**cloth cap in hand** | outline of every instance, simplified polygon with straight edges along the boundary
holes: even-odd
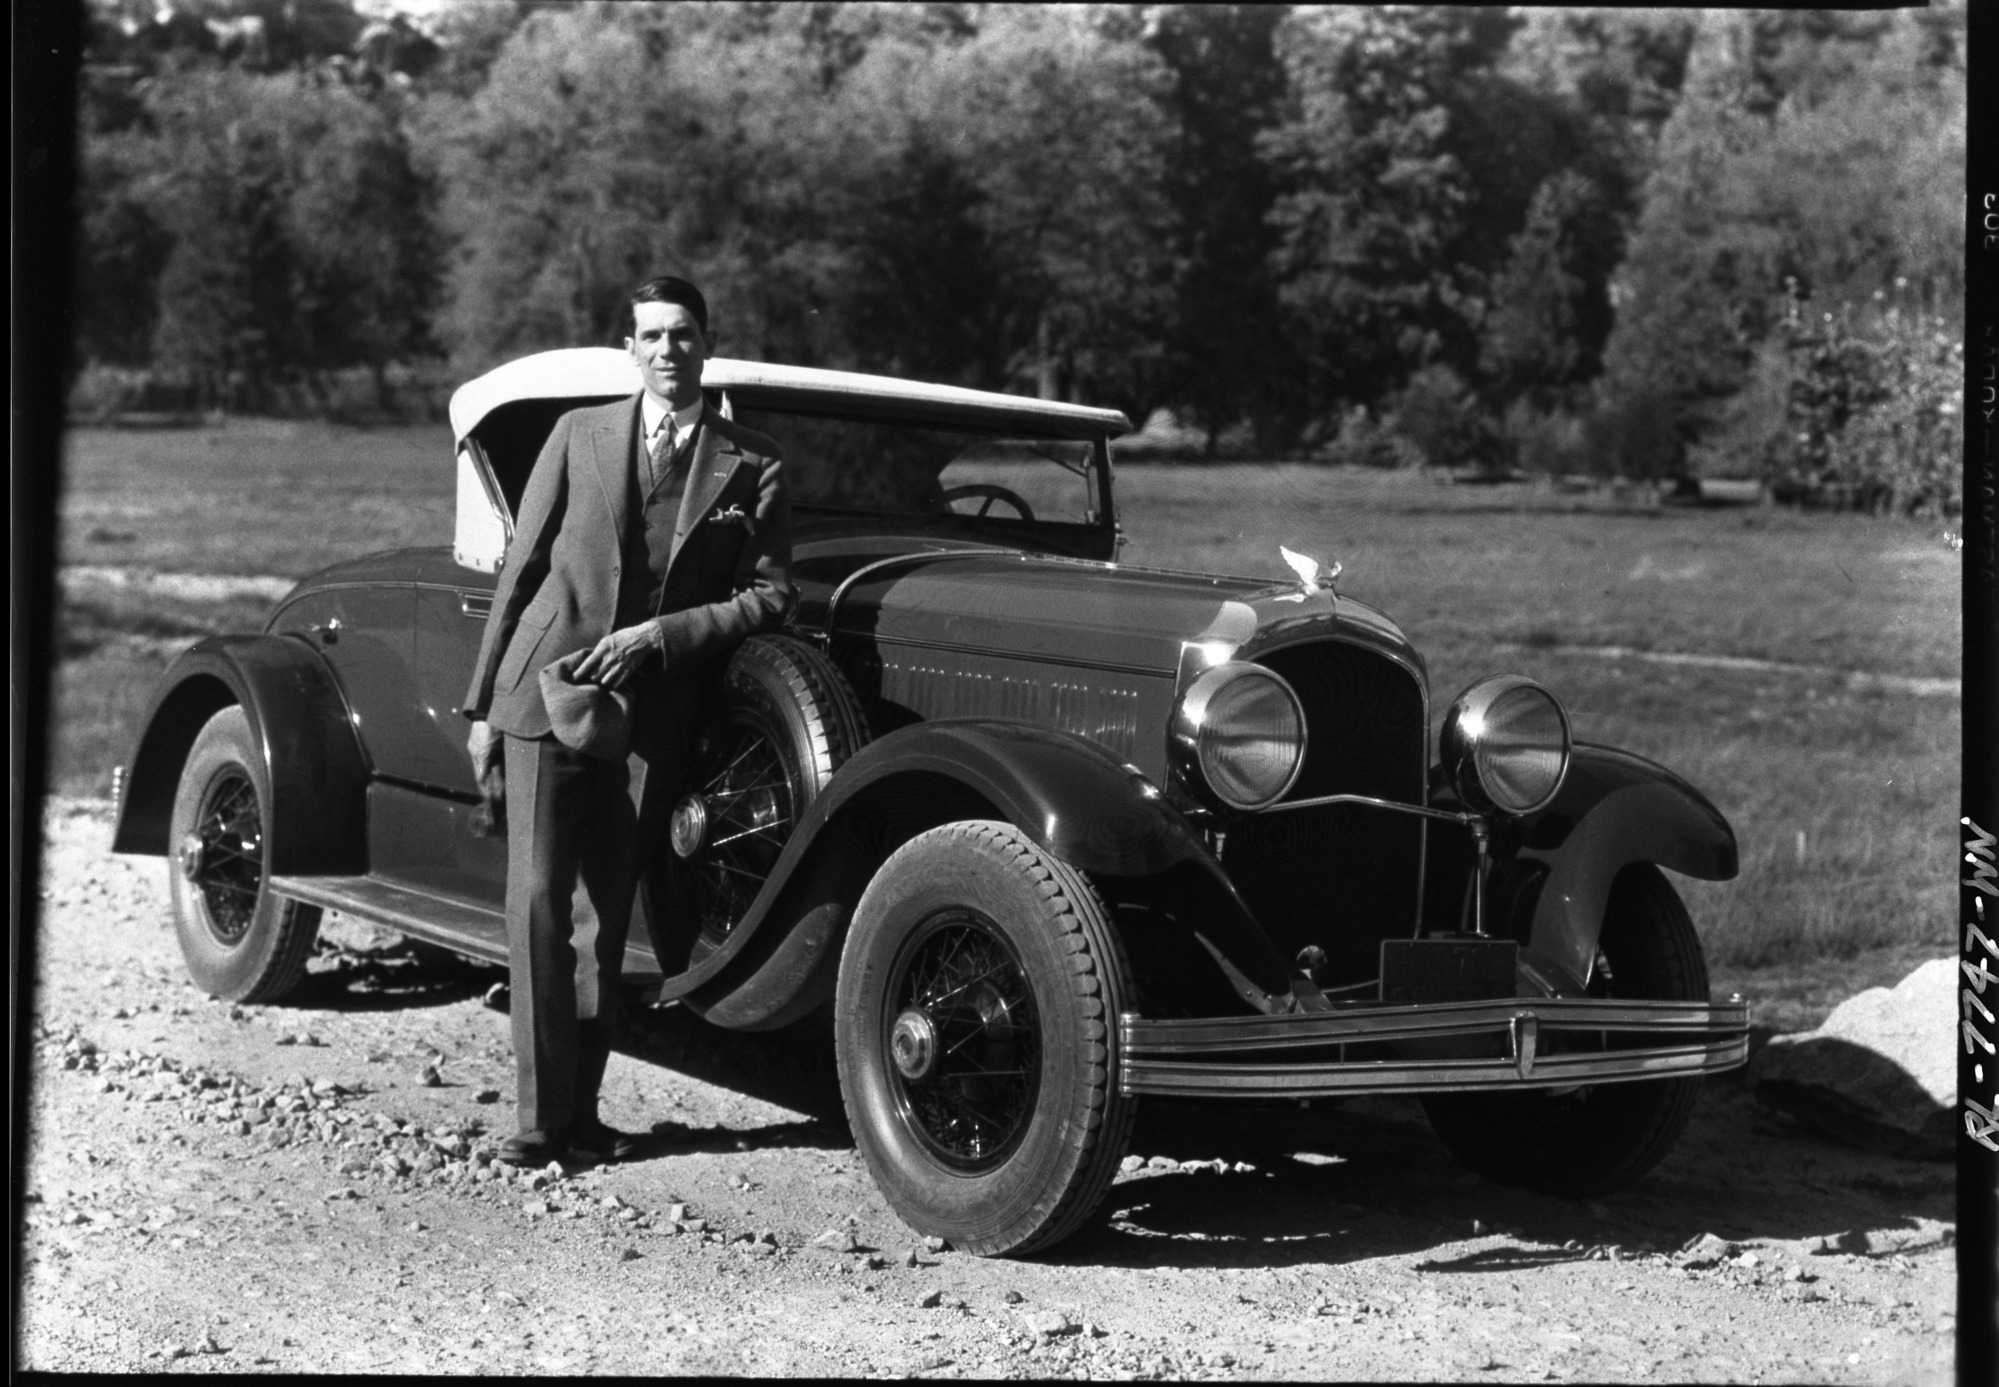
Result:
[[[581,649],[544,667],[539,676],[542,695],[556,738],[568,747],[597,759],[620,762],[628,756],[631,743],[631,695],[623,690],[612,690],[596,684],[574,682],[575,670],[589,652]]]

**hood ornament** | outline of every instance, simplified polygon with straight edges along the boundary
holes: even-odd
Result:
[[[1280,553],[1284,562],[1298,577],[1300,590],[1277,598],[1278,601],[1303,601],[1323,590],[1336,596],[1333,589],[1334,582],[1343,571],[1343,565],[1336,561],[1322,567],[1316,559],[1292,550],[1280,544]]]

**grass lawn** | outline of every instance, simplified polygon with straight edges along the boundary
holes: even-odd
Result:
[[[58,543],[64,565],[134,565],[169,572],[299,576],[339,559],[403,545],[448,542],[453,514],[452,436],[446,426],[364,429],[305,422],[241,419],[210,427],[152,430],[76,429],[66,441]]]
[[[1849,681],[1852,674],[1946,680],[1957,676],[1959,558],[1943,542],[1940,526],[1766,508],[1683,510],[1529,486],[1448,486],[1424,476],[1295,465],[1127,466],[1117,473],[1118,505],[1134,564],[1287,577],[1277,545],[1339,560],[1341,592],[1380,607],[1401,623],[1429,661],[1436,718],[1474,677],[1499,670],[1543,679],[1569,705],[1579,737],[1629,748],[1673,766],[1729,815],[1741,841],[1743,874],[1735,883],[1681,882],[1723,987],[1744,970],[1789,967],[1799,996],[1830,994],[1843,979],[1867,976],[1863,959],[1830,977],[1798,970],[1861,956],[1881,960],[1949,948],[1958,780],[1959,701],[1935,690]],[[72,435],[61,511],[62,562],[73,568],[59,617],[52,783],[70,793],[105,793],[111,764],[127,755],[155,680],[176,647],[210,630],[254,628],[266,603],[245,595],[202,599],[137,595],[80,568],[296,577],[339,558],[449,535],[452,514],[450,438],[442,427],[364,430],[247,419],[212,428],[147,431],[81,430]],[[1605,656],[1601,648],[1747,658],[1779,668],[1660,664]]]

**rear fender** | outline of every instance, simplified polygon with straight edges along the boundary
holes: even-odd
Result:
[[[1141,978],[1166,943],[1138,924],[1160,899],[1177,901],[1204,938],[1206,972],[1228,996],[1264,1011],[1291,1006],[1289,971],[1197,833],[1142,775],[1087,739],[1044,728],[978,720],[937,720],[904,727],[873,742],[847,762],[808,812],[784,850],[773,879],[724,952],[663,987],[662,996],[687,995],[716,1025],[758,1030],[787,1023],[829,996],[846,925],[865,885],[896,847],[929,828],[967,818],[1001,819],[1019,828],[1039,847],[1088,874],[1105,894]]]
[[[1527,961],[1559,972],[1554,980],[1579,990],[1590,980],[1610,886],[1621,869],[1636,862],[1654,863],[1685,875],[1708,880],[1731,880],[1738,872],[1738,849],[1732,829],[1720,811],[1695,788],[1668,769],[1635,754],[1604,746],[1577,742],[1561,792],[1549,807],[1518,822],[1519,859],[1544,865],[1546,873],[1534,911]]]
[[[266,826],[273,874],[358,874],[366,871],[365,812],[368,769],[345,704],[327,667],[300,636],[211,636],[186,651],[170,666],[151,707],[122,785],[112,846],[114,852],[161,855],[169,853],[169,822],[181,769],[199,729],[217,712],[234,704],[243,708],[262,754],[271,789]]]

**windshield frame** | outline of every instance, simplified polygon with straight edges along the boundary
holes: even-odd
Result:
[[[798,416],[802,418],[978,434],[995,440],[1090,444],[1084,477],[1091,504],[1084,520],[1022,519],[994,512],[982,517],[963,513],[792,501],[793,512],[838,522],[865,519],[892,521],[915,528],[972,532],[1010,544],[1045,533],[1066,550],[1078,540],[1088,541],[1086,547],[1114,554],[1121,543],[1114,498],[1108,430],[1084,428],[1027,414],[909,409],[898,405],[877,409],[857,408],[852,400],[835,407],[772,392],[727,390],[720,392],[719,408],[723,418],[737,419],[737,405],[757,412]],[[1067,464],[1050,457],[1048,465],[1067,469]]]

